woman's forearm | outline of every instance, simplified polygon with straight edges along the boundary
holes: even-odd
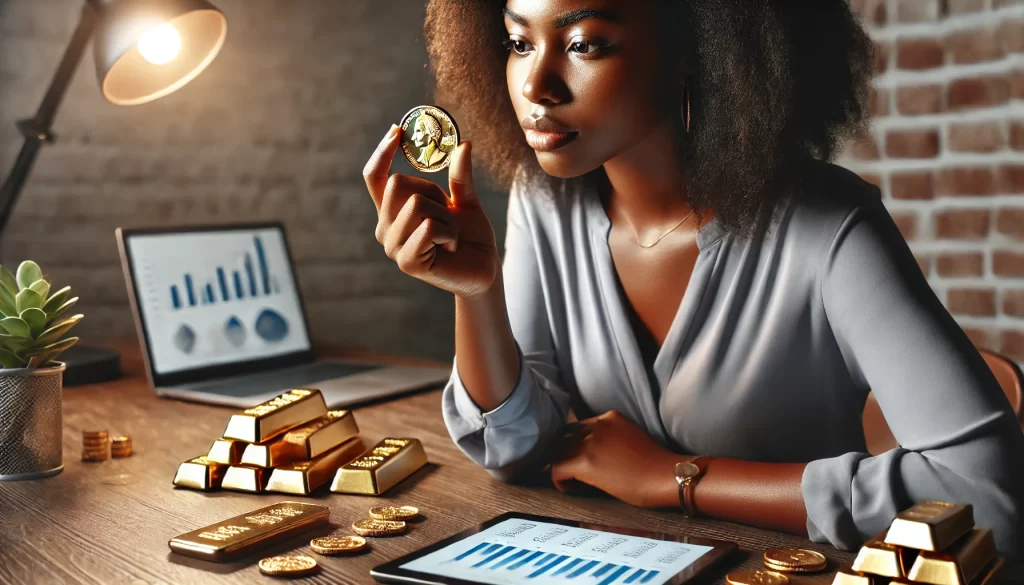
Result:
[[[477,406],[486,412],[503,403],[513,390],[518,379],[520,367],[518,353],[508,317],[502,275],[500,269],[492,286],[487,292],[477,297],[469,298],[455,295],[455,348],[458,373],[464,386]]]
[[[807,516],[800,486],[805,463],[765,463],[723,458],[708,458],[705,473],[694,487],[693,500],[699,514],[715,518],[793,534],[806,535]],[[674,463],[689,460],[693,456],[677,456],[660,465],[665,468],[658,499],[659,507],[680,508],[678,487],[674,479]]]

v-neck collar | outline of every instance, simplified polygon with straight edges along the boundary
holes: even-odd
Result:
[[[637,401],[648,428],[657,429],[663,442],[668,438],[660,414],[658,403],[676,365],[685,340],[689,336],[694,313],[699,309],[711,275],[709,252],[713,250],[728,231],[716,216],[696,230],[698,255],[688,284],[669,330],[655,358],[653,368],[658,388],[652,388],[628,313],[627,298],[619,292],[618,278],[608,241],[611,227],[611,223],[596,189],[581,195],[591,238],[598,283],[603,297],[606,315],[613,328],[619,355]]]

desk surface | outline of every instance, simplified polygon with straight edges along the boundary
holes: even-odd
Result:
[[[406,536],[371,540],[372,551],[355,557],[325,557],[308,552],[309,534],[295,538],[274,553],[293,551],[313,555],[323,570],[300,583],[370,583],[369,568],[510,510],[667,532],[680,532],[738,542],[743,549],[705,582],[723,584],[726,571],[739,566],[760,567],[763,549],[779,546],[800,546],[823,552],[831,561],[828,572],[791,578],[792,584],[830,583],[838,565],[850,563],[854,555],[792,536],[708,519],[682,520],[676,513],[641,510],[610,498],[567,496],[548,486],[523,486],[500,483],[466,458],[449,438],[440,413],[440,391],[434,390],[354,410],[363,437],[371,444],[386,436],[413,436],[422,440],[431,463],[380,498],[334,494],[323,488],[310,498],[279,495],[251,495],[225,491],[207,493],[173,488],[171,482],[178,463],[205,452],[223,429],[232,410],[157,398],[149,389],[136,350],[127,350],[122,360],[127,378],[107,384],[67,388],[64,397],[64,472],[42,481],[0,482],[0,583],[209,584],[268,582],[255,565],[261,555],[233,563],[217,564],[193,560],[170,552],[166,542],[174,536],[287,498],[330,505],[332,528],[342,534],[371,507],[388,501],[418,506],[426,520],[411,525]],[[81,429],[106,428],[113,434],[131,434],[135,450],[133,457],[99,463],[80,463]]]

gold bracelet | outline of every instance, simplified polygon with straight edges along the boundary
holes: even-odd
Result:
[[[698,514],[694,503],[693,490],[697,482],[703,475],[706,469],[706,463],[702,461],[709,458],[706,456],[698,456],[688,461],[677,463],[675,467],[676,480],[679,486],[679,496],[684,518],[689,518]]]

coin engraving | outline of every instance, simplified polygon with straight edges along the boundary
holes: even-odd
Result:
[[[380,506],[369,509],[369,514],[371,518],[383,520],[400,520],[404,521],[416,518],[419,514],[418,508],[411,506]]]
[[[779,572],[760,569],[745,569],[731,572],[726,575],[726,582],[730,585],[786,585],[790,582],[787,576]]]
[[[436,172],[444,169],[449,165],[452,152],[459,143],[459,131],[451,115],[439,107],[426,105],[414,108],[405,114],[400,125],[403,135],[401,147],[404,156],[411,166],[423,172]]]
[[[310,548],[315,552],[326,555],[345,554],[358,552],[367,548],[367,543],[366,539],[360,536],[346,535],[348,536],[331,536],[316,538],[310,542]]]
[[[399,534],[405,531],[406,525],[405,521],[372,519],[362,519],[353,523],[352,528],[355,533],[364,536],[387,536]]]
[[[827,563],[825,556],[815,551],[803,549],[789,548],[777,548],[767,550],[764,554],[764,561],[773,565],[787,567],[803,568],[820,567]]]
[[[282,555],[280,556],[269,557],[260,560],[258,565],[261,572],[270,575],[293,575],[295,576],[309,574],[317,568],[317,561],[311,557],[304,555]]]

